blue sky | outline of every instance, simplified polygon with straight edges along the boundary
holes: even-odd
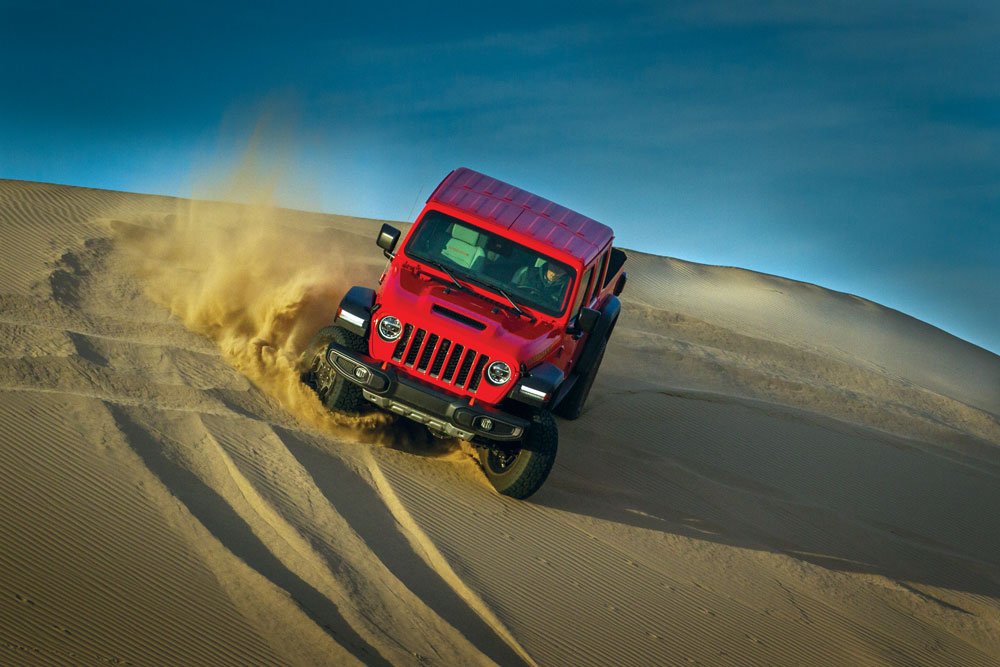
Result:
[[[281,202],[293,207],[390,219],[408,219],[447,171],[462,164],[508,180],[612,225],[622,245],[700,262],[745,267],[854,293],[913,315],[998,353],[1000,344],[1000,3],[766,2],[762,3],[507,3],[489,6],[368,3],[129,3],[0,2],[0,177],[187,196],[198,191],[206,176],[234,165],[262,116],[269,118],[260,153],[281,156],[284,175]]]

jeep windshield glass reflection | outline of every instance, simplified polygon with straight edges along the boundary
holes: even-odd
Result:
[[[502,290],[517,302],[552,316],[559,316],[564,312],[573,273],[569,266],[501,236],[443,213],[431,210],[427,212],[404,251],[409,257],[432,264],[439,264],[460,279],[465,278],[487,287]]]

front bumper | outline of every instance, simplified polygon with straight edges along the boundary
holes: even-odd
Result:
[[[347,380],[361,387],[365,398],[383,409],[396,413],[450,436],[470,440],[476,435],[499,441],[520,441],[524,436],[531,422],[486,405],[470,404],[469,399],[445,393],[420,380],[400,374],[392,366],[382,367],[382,363],[366,355],[345,348],[331,342],[326,355],[328,363]]]

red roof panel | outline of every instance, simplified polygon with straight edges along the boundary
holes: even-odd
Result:
[[[614,236],[609,227],[560,205],[504,182],[466,168],[459,168],[447,176],[429,198],[428,203],[435,202],[455,208],[534,239],[557,250],[570,254],[586,262],[593,258]]]

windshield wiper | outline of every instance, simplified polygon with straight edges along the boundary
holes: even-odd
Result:
[[[508,293],[499,287],[493,286],[496,291],[507,299],[511,306],[517,313],[518,315],[526,317],[533,322],[538,319],[521,309],[508,294]]]
[[[441,263],[435,260],[423,259],[423,261],[446,274],[451,281],[461,290],[467,290],[466,286],[461,283],[450,270]]]
[[[520,316],[526,317],[534,323],[538,319],[526,312],[516,304],[514,300],[502,289],[495,285],[488,283],[468,274],[462,273],[462,278],[465,280],[495,291],[502,295],[509,303],[511,308]],[[469,292],[469,288],[456,278],[455,274],[442,263],[428,258],[420,257],[419,259],[427,264],[445,273],[458,289]],[[503,307],[507,307],[506,305],[492,299],[487,299]]]
[[[516,304],[514,300],[510,297],[506,291],[495,285],[479,279],[473,276],[462,274],[465,279],[487,288],[487,289],[495,291],[502,295],[509,303],[511,308],[520,316],[526,317],[533,322],[538,319],[526,312]],[[505,304],[499,304],[503,306]]]

